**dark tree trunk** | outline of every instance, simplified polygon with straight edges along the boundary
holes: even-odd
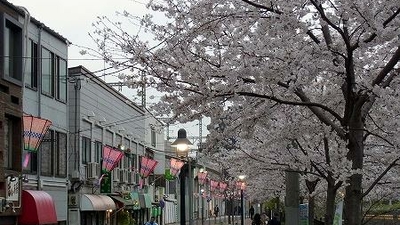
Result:
[[[311,195],[315,190],[317,183],[318,185],[319,179],[312,181],[306,180],[306,184],[309,194],[308,201],[309,205],[309,225],[314,225],[315,209],[315,200],[314,196]]]
[[[326,210],[325,221],[325,225],[332,225],[335,211],[335,205],[336,189],[333,183],[329,182],[328,183],[327,195],[326,204]]]
[[[352,169],[361,171],[363,167],[363,151],[364,145],[363,141],[364,133],[364,123],[361,114],[361,106],[354,106],[353,112],[349,122],[348,140],[349,142],[348,147],[349,151],[347,155],[348,159],[352,161]],[[361,225],[361,220],[362,216],[361,212],[362,190],[362,174],[353,174],[349,179],[344,199],[344,206],[343,213],[345,224],[343,225]]]

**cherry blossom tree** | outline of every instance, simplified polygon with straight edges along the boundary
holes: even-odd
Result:
[[[130,69],[129,73],[121,74],[119,78],[134,87],[145,83],[166,94],[154,108],[160,114],[173,114],[173,119],[183,122],[207,116],[214,121],[229,116],[229,120],[223,133],[213,128],[209,143],[228,142],[239,141],[242,154],[248,156],[237,162],[244,168],[249,165],[247,160],[252,158],[270,161],[266,168],[287,168],[324,177],[327,185],[326,190],[331,192],[327,199],[334,197],[339,187],[345,186],[344,207],[344,219],[346,225],[360,225],[362,220],[361,201],[384,179],[389,179],[388,174],[397,164],[399,157],[398,119],[400,115],[399,98],[398,62],[400,57],[399,37],[400,17],[400,4],[397,0],[377,1],[366,0],[344,1],[311,0],[307,1],[287,0],[283,1],[237,0],[225,1],[159,0],[148,3],[149,8],[165,16],[156,23],[150,14],[140,20],[140,26],[155,38],[151,41],[145,40],[141,34],[130,33],[127,24],[111,21],[102,16],[94,25],[96,29],[92,37],[98,44],[97,53],[117,69]],[[137,24],[138,18],[125,11],[122,15],[129,21]],[[255,146],[250,154],[246,146]],[[252,168],[263,168],[263,163]],[[394,178],[389,182],[398,182]]]

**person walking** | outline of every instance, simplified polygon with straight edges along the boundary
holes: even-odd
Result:
[[[253,221],[253,216],[255,211],[253,206],[251,205],[250,209],[249,210],[250,217]]]
[[[214,213],[215,217],[218,217],[219,212],[219,208],[217,204],[214,208]]]
[[[155,217],[153,216],[151,216],[150,221],[146,222],[145,225],[158,225],[155,221]]]

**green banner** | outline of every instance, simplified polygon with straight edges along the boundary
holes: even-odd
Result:
[[[103,193],[111,193],[111,172],[102,170],[102,179],[100,181],[100,192]]]

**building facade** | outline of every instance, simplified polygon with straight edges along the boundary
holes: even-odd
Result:
[[[54,223],[65,224],[67,219],[67,167],[66,163],[67,159],[68,128],[67,117],[67,70],[68,40],[32,17],[27,10],[23,7],[13,5],[4,0],[0,0],[0,28],[1,76],[2,99],[6,106],[1,113],[1,123],[6,132],[2,132],[5,147],[2,153],[2,171],[0,177],[3,177],[0,193],[5,194],[1,203],[4,213],[0,213],[0,217],[11,215],[16,217],[8,218],[0,218],[0,224],[15,224],[18,217],[18,224],[35,224]],[[23,147],[23,114],[48,119],[53,124],[44,137],[42,146],[36,152],[28,152]],[[36,207],[36,206],[45,203],[49,207]]]
[[[137,224],[142,224],[148,220],[153,212],[152,205],[155,201],[155,190],[150,178],[142,179],[139,174],[143,157],[155,159],[159,151],[156,129],[156,124],[146,110],[140,107],[82,66],[69,68],[69,120],[72,146],[69,163],[70,179],[69,200],[68,204],[69,210],[69,224],[93,225],[98,224],[117,224],[120,217],[121,211],[128,212],[131,218],[135,219]],[[102,155],[105,145],[124,153],[122,159],[110,173],[105,176],[103,163],[107,156]],[[108,202],[107,207],[101,202]],[[157,168],[164,164],[160,163]]]

